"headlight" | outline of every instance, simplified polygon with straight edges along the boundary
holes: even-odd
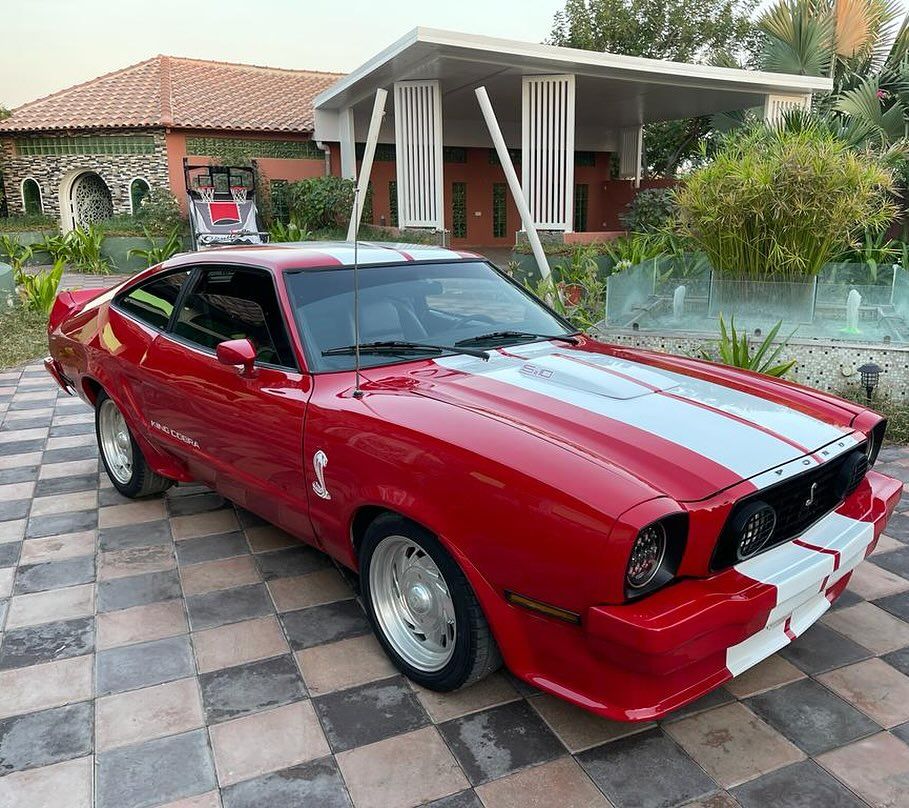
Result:
[[[655,523],[645,528],[640,532],[633,545],[626,573],[626,584],[633,589],[641,589],[651,582],[660,570],[666,551],[666,536],[665,531],[661,524]]]
[[[768,504],[761,501],[755,501],[747,507],[742,509],[737,515],[733,526],[734,534],[737,538],[736,547],[736,555],[739,560],[744,560],[756,554],[771,540],[776,523],[776,511]]]

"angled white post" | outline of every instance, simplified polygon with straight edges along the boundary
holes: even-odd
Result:
[[[481,86],[474,90],[511,192],[521,217],[522,223],[542,277],[545,281],[550,278],[551,272],[523,190],[515,172],[510,156],[485,87]]]
[[[379,88],[376,92],[373,109],[357,185],[357,197],[359,204],[355,200],[350,220],[347,236],[347,241],[355,241],[361,220],[373,163],[378,138],[381,125],[385,112],[387,93],[385,89]]]

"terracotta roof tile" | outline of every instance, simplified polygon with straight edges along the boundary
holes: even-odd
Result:
[[[150,126],[170,126],[183,128],[267,131],[310,132],[313,127],[312,99],[337,80],[343,74],[281,69],[157,55],[150,59],[28,103],[12,110],[12,116],[0,123],[0,131],[38,131],[92,128],[130,128]]]

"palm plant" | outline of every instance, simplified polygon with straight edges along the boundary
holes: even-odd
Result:
[[[164,240],[160,242],[147,228],[143,227],[143,232],[149,246],[145,248],[130,248],[127,252],[127,259],[137,255],[145,260],[147,266],[153,266],[167,260],[180,251],[183,245],[180,227],[174,228]]]
[[[47,271],[42,270],[33,274],[23,273],[21,280],[25,298],[25,302],[28,309],[44,315],[49,315],[55,299],[65,265],[62,260],[57,260],[51,270]]]
[[[26,263],[33,255],[33,246],[21,244],[17,239],[6,234],[0,234],[0,255],[6,257],[14,273],[14,277],[16,284],[21,283],[21,279],[24,273],[24,267]]]
[[[722,363],[734,367],[753,371],[776,377],[785,376],[796,364],[796,359],[785,362],[777,362],[778,357],[795,332],[794,331],[773,350],[772,345],[782,325],[782,321],[777,322],[753,352],[747,333],[744,329],[740,334],[736,331],[734,316],[731,320],[728,329],[721,313],[719,319],[720,339],[717,345],[718,357],[705,350],[701,350],[701,358]]]

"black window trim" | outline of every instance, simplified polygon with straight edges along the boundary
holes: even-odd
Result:
[[[111,303],[120,314],[160,334],[171,341],[209,357],[217,357],[216,351],[207,348],[177,335],[173,331],[186,297],[203,272],[218,269],[233,269],[258,272],[267,275],[271,282],[275,295],[282,324],[288,337],[288,344],[294,360],[293,366],[280,365],[256,360],[253,366],[303,375],[293,344],[286,317],[277,292],[276,280],[273,273],[263,267],[254,265],[229,262],[219,263],[206,262],[172,268],[135,283],[118,292]],[[120,306],[119,302],[132,292],[153,281],[179,272],[189,272],[188,276],[176,298],[170,318],[164,329],[151,325]]]
[[[540,305],[573,335],[579,333],[578,329],[545,302],[489,260],[481,256],[469,257],[404,261],[360,263],[358,269],[367,269],[397,266],[409,267],[425,265],[481,263],[485,264],[524,295]],[[307,361],[309,372],[312,376],[345,373],[352,373],[353,369],[316,370],[311,358],[311,349],[297,320],[297,313],[294,309],[295,326]],[[283,270],[283,275],[294,275],[302,273],[352,270],[354,265],[335,265],[288,268]],[[389,357],[389,361],[371,365],[370,368],[383,368],[433,358],[424,356],[397,359]]]

